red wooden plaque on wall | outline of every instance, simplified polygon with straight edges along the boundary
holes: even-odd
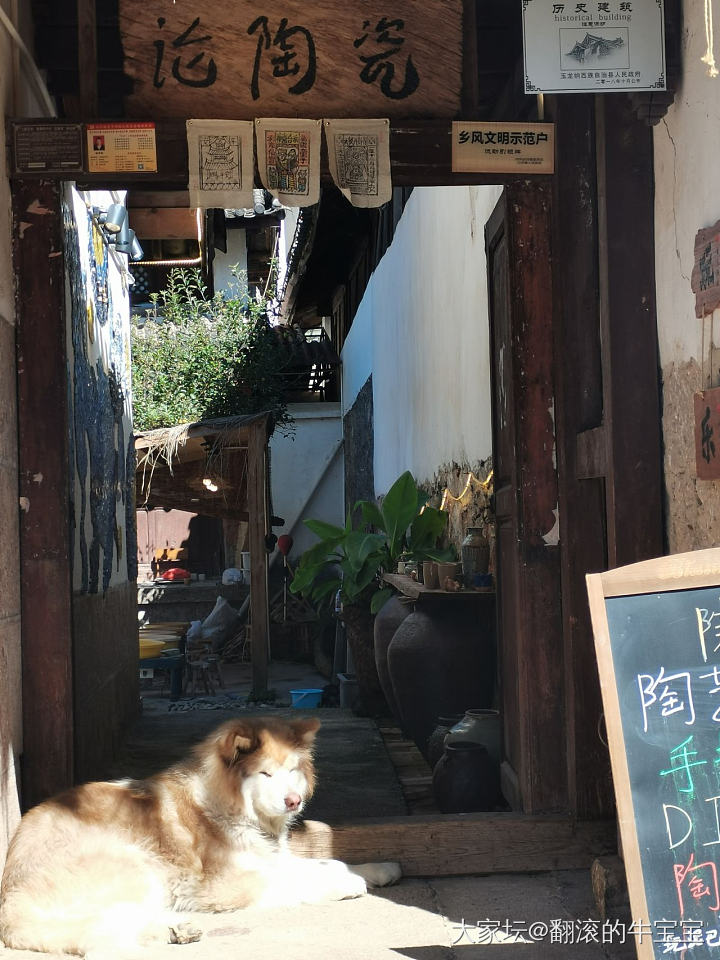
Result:
[[[696,474],[698,479],[709,480],[720,479],[720,387],[696,393],[694,397],[694,420],[696,464]]]

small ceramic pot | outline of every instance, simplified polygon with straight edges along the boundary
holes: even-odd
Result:
[[[461,742],[470,742],[482,744],[487,750],[494,764],[499,768],[501,761],[500,736],[500,718],[499,711],[493,709],[473,708],[466,711],[463,718],[451,728],[445,739],[445,745],[454,744]]]
[[[444,753],[445,739],[450,729],[462,719],[462,715],[454,715],[452,716],[442,716],[437,718],[437,724],[428,739],[427,750],[427,760],[431,768],[434,768]]]
[[[458,813],[493,810],[499,799],[499,773],[485,747],[480,744],[464,741],[456,744],[448,744],[433,773],[433,790],[437,804],[442,813]]]
[[[438,563],[437,565],[439,585],[440,589],[444,589],[444,584],[447,579],[453,580],[457,580],[461,570],[461,564],[456,562],[452,563]]]
[[[439,582],[438,577],[437,564],[432,561],[424,561],[422,565],[423,577],[423,584],[429,589],[438,589]]]

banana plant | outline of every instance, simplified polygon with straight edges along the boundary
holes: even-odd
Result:
[[[380,505],[370,501],[358,501],[343,527],[312,519],[305,520],[306,525],[320,540],[301,556],[290,590],[302,595],[320,607],[330,603],[339,590],[343,604],[361,604],[369,600],[371,613],[377,613],[392,594],[391,588],[382,586],[381,573],[394,571],[399,557],[409,554],[416,559],[447,559],[449,551],[437,551],[437,543],[447,525],[447,514],[427,505],[427,495],[418,488],[411,473],[407,470],[394,483]],[[360,523],[358,529],[353,528],[352,515],[360,511]]]

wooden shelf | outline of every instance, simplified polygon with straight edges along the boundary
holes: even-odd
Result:
[[[458,591],[449,591],[437,589],[431,589],[407,576],[399,574],[383,574],[383,580],[405,596],[420,602],[435,601],[455,602],[481,599],[486,598],[495,598],[495,589],[491,587],[474,589],[462,589]]]

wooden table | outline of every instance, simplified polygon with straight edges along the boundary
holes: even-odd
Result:
[[[452,607],[452,605],[464,606],[470,602],[494,602],[496,593],[494,587],[471,589],[463,589],[456,591],[450,591],[438,589],[431,589],[407,576],[399,574],[383,574],[383,580],[404,595],[416,601],[418,606],[425,607],[429,605],[438,603]]]
[[[183,674],[185,663],[185,659],[183,655],[178,655],[174,656],[163,656],[144,658],[139,660],[139,665],[140,669],[144,669],[149,668],[169,671],[170,675],[170,700],[178,700],[182,696],[183,688]]]

